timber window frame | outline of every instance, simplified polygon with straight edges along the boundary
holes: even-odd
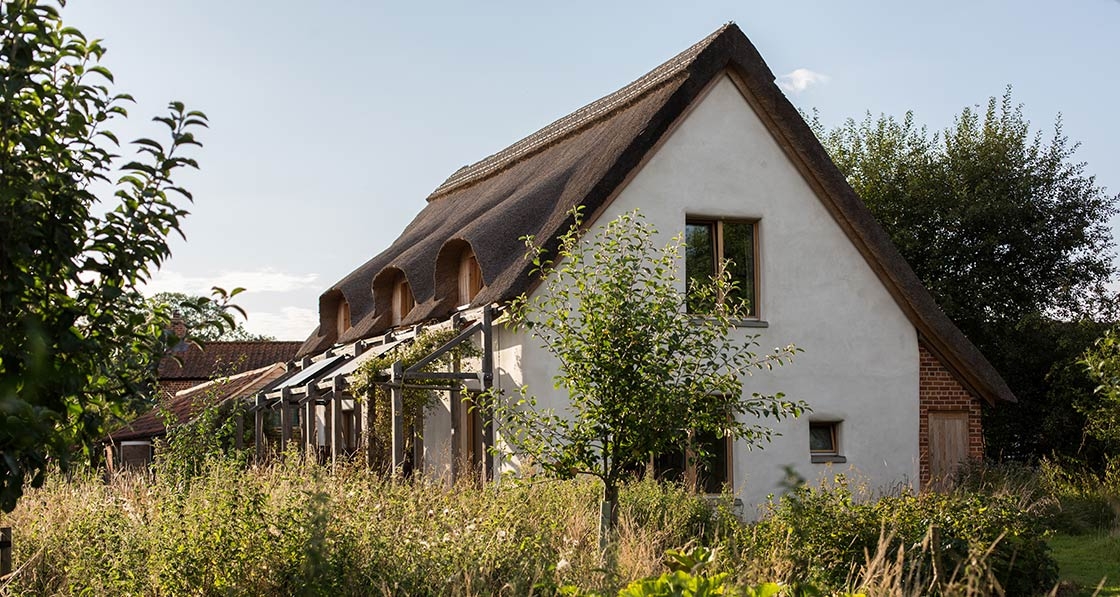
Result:
[[[336,338],[341,336],[352,327],[350,307],[345,298],[340,298],[337,309],[336,326],[336,330],[337,334]]]
[[[715,450],[710,450],[712,456],[708,463],[701,465],[691,447],[696,440],[693,434],[689,439],[689,447],[684,450],[678,450],[651,457],[650,469],[656,480],[681,482],[692,489],[702,491],[707,494],[720,494],[726,486],[733,486],[733,439],[730,435],[722,436],[715,435],[703,439]]]
[[[685,290],[690,296],[686,299],[689,313],[700,313],[710,305],[699,305],[690,295],[695,280],[708,284],[711,277],[722,273],[724,266],[730,262],[732,267],[732,282],[737,283],[737,294],[747,302],[747,318],[752,321],[760,320],[760,279],[759,220],[697,216],[685,216]],[[749,242],[750,248],[744,252],[744,241]],[[726,297],[715,297],[722,302]]]
[[[392,289],[391,318],[391,324],[395,326],[400,324],[408,314],[415,306],[415,301],[409,283],[403,273],[399,273],[394,281]]]
[[[484,284],[481,268],[474,252],[468,246],[460,253],[458,267],[458,306],[466,306],[470,304],[481,290]]]
[[[841,451],[841,420],[829,420],[827,421],[809,421],[809,447],[811,463],[843,463],[847,461]]]

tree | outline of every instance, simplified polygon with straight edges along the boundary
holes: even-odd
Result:
[[[702,445],[691,439],[706,435],[730,437],[758,446],[774,433],[760,419],[798,416],[805,407],[778,394],[744,393],[743,376],[789,362],[796,350],[792,345],[763,356],[755,354],[756,338],[734,327],[745,311],[744,304],[712,299],[733,295],[726,266],[710,286],[697,285],[698,303],[714,305],[702,316],[687,312],[685,294],[679,290],[680,236],[658,251],[651,240],[655,232],[637,212],[627,213],[583,236],[577,211],[576,224],[561,237],[555,262],[536,250],[532,258],[543,283],[531,297],[521,297],[511,305],[512,319],[539,341],[560,363],[556,386],[567,391],[571,402],[563,412],[540,408],[524,388],[520,401],[490,400],[506,442],[548,474],[564,478],[586,473],[604,482],[604,527],[613,526],[619,483],[657,455],[682,449],[701,461],[707,456]]]
[[[273,336],[252,333],[247,330],[242,323],[235,319],[229,307],[220,300],[215,300],[210,297],[189,295],[177,292],[159,292],[146,299],[151,308],[161,308],[168,311],[181,320],[194,338],[203,342],[222,341],[261,341],[276,340]],[[241,314],[242,320],[247,319],[245,313],[239,309],[234,309]]]
[[[848,122],[828,132],[815,119],[813,127],[835,162],[942,308],[1003,374],[1021,402],[987,410],[985,427],[989,452],[1021,458],[1039,457],[1055,446],[1068,444],[1069,437],[1040,435],[1038,415],[1065,422],[1052,430],[1065,435],[1078,418],[1067,399],[1054,394],[1056,379],[1064,380],[1058,394],[1086,385],[1069,377],[1070,367],[1090,341],[1078,325],[1060,325],[1081,320],[1106,320],[1115,317],[1115,297],[1105,287],[1116,275],[1108,219],[1117,212],[1117,196],[1107,194],[1085,170],[1085,164],[1073,161],[1076,148],[1063,133],[1059,117],[1048,140],[1032,132],[1009,89],[1002,99],[990,98],[985,109],[965,108],[943,132],[932,134],[915,124],[912,112],[900,120],[887,116]],[[1040,413],[1048,403],[1063,412]],[[1049,343],[1040,351],[1038,342]]]
[[[167,239],[187,213],[172,200],[191,200],[189,192],[173,184],[172,177],[177,170],[198,166],[181,152],[197,143],[191,130],[207,125],[205,116],[173,101],[165,115],[153,119],[169,129],[170,141],[166,146],[149,138],[134,141],[138,157],[116,168],[118,140],[108,126],[127,115],[128,95],[111,91],[112,75],[100,62],[106,48],[63,24],[56,6],[32,0],[13,0],[0,6],[0,369],[0,509],[11,511],[27,482],[38,487],[52,462],[65,469],[79,445],[89,456],[94,438],[100,437],[106,417],[119,413],[132,397],[144,395],[152,386],[156,359],[165,345],[169,316],[166,308],[146,309],[138,288],[170,254]],[[96,197],[96,186],[110,184],[114,172],[119,172],[112,196]],[[95,215],[93,208],[101,200],[109,207],[103,215]]]

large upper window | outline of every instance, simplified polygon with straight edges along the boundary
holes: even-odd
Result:
[[[471,303],[483,286],[482,272],[476,257],[471,249],[467,248],[460,253],[458,272],[458,305],[467,305]]]
[[[686,271],[689,312],[702,312],[713,307],[693,295],[694,288],[699,284],[710,284],[713,277],[720,273],[720,266],[726,267],[733,286],[729,296],[713,298],[719,300],[745,301],[747,314],[751,317],[758,317],[757,284],[757,267],[756,222],[744,221],[692,219],[686,220]]]
[[[391,308],[392,312],[391,325],[399,325],[404,318],[412,310],[415,305],[414,299],[408,282],[403,273],[399,273],[396,278],[393,285],[392,300],[392,304]]]

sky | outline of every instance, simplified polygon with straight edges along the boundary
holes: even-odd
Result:
[[[933,130],[947,127],[964,106],[984,104],[1010,87],[1034,129],[1049,133],[1060,113],[1065,135],[1081,145],[1074,157],[1114,195],[1120,192],[1120,0],[947,0],[943,2],[849,1],[604,2],[568,1],[292,2],[288,0],[70,0],[63,13],[66,22],[107,45],[104,63],[115,75],[118,90],[136,97],[130,119],[116,127],[121,140],[162,133],[149,119],[175,99],[208,114],[211,128],[198,134],[205,147],[194,153],[202,168],[177,179],[196,196],[172,255],[148,286],[148,291],[207,293],[211,286],[247,288],[237,302],[248,311],[247,329],[285,339],[304,340],[317,324],[318,295],[389,245],[425,204],[427,195],[458,168],[483,158],[638,77],[730,21],[736,22],[757,47],[793,104],[831,127],[866,113],[902,116],[908,109]]]

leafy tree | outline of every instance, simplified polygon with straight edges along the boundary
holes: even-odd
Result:
[[[700,303],[716,306],[702,317],[687,313],[685,295],[679,288],[682,240],[679,236],[661,250],[652,246],[653,228],[636,212],[631,211],[583,236],[578,222],[561,237],[555,262],[538,251],[532,259],[543,282],[532,297],[521,297],[510,307],[516,325],[529,331],[559,362],[556,386],[567,391],[570,401],[562,413],[539,407],[523,387],[521,401],[490,400],[506,442],[546,473],[563,478],[583,473],[600,478],[604,485],[604,538],[615,520],[614,510],[620,482],[660,454],[689,450],[697,460],[707,457],[702,444],[689,440],[699,436],[731,437],[758,446],[774,433],[761,419],[800,415],[805,405],[787,400],[782,394],[744,393],[744,376],[788,362],[796,351],[792,345],[761,356],[754,352],[757,337],[745,334],[734,325],[745,312],[745,305],[710,299],[732,295],[729,275],[717,275],[710,286],[696,285]]]
[[[245,329],[244,325],[236,319],[226,304],[219,300],[203,296],[193,296],[177,292],[159,292],[146,299],[151,308],[161,308],[169,311],[181,320],[194,338],[204,342],[219,341],[259,341],[276,340],[273,336],[252,333]],[[244,320],[248,318],[244,312],[235,308]]]
[[[1070,378],[1070,368],[1092,340],[1082,331],[1115,316],[1115,298],[1105,287],[1116,275],[1108,219],[1116,213],[1118,196],[1107,194],[1085,170],[1085,164],[1073,160],[1076,148],[1063,133],[1059,117],[1048,140],[1031,130],[1009,89],[1002,99],[990,98],[985,109],[965,108],[947,129],[935,134],[915,124],[912,112],[899,120],[889,116],[849,121],[828,132],[814,119],[815,130],[835,162],[946,313],[999,369],[1021,402],[987,411],[985,427],[990,454],[1032,459],[1056,449],[1078,451],[1077,412],[1072,409],[1072,395],[1084,391],[1086,378]],[[1045,431],[1038,428],[1039,417],[1061,423]]]
[[[112,91],[112,74],[100,63],[105,47],[62,23],[57,6],[32,0],[13,0],[0,5],[0,369],[0,509],[11,511],[27,482],[38,487],[51,461],[66,468],[77,445],[90,454],[92,440],[100,436],[105,418],[121,411],[132,397],[145,394],[153,382],[155,359],[165,345],[169,314],[165,308],[147,309],[138,288],[170,254],[167,239],[187,213],[172,200],[191,199],[189,192],[171,182],[176,170],[198,167],[182,150],[198,144],[191,130],[206,125],[206,117],[175,102],[156,121],[167,127],[171,141],[165,145],[150,139],[135,140],[137,158],[116,168],[118,140],[108,126],[125,116],[130,96]],[[96,197],[94,188],[113,182],[116,177],[113,196]],[[100,200],[107,204],[104,215],[95,215],[94,207]]]

